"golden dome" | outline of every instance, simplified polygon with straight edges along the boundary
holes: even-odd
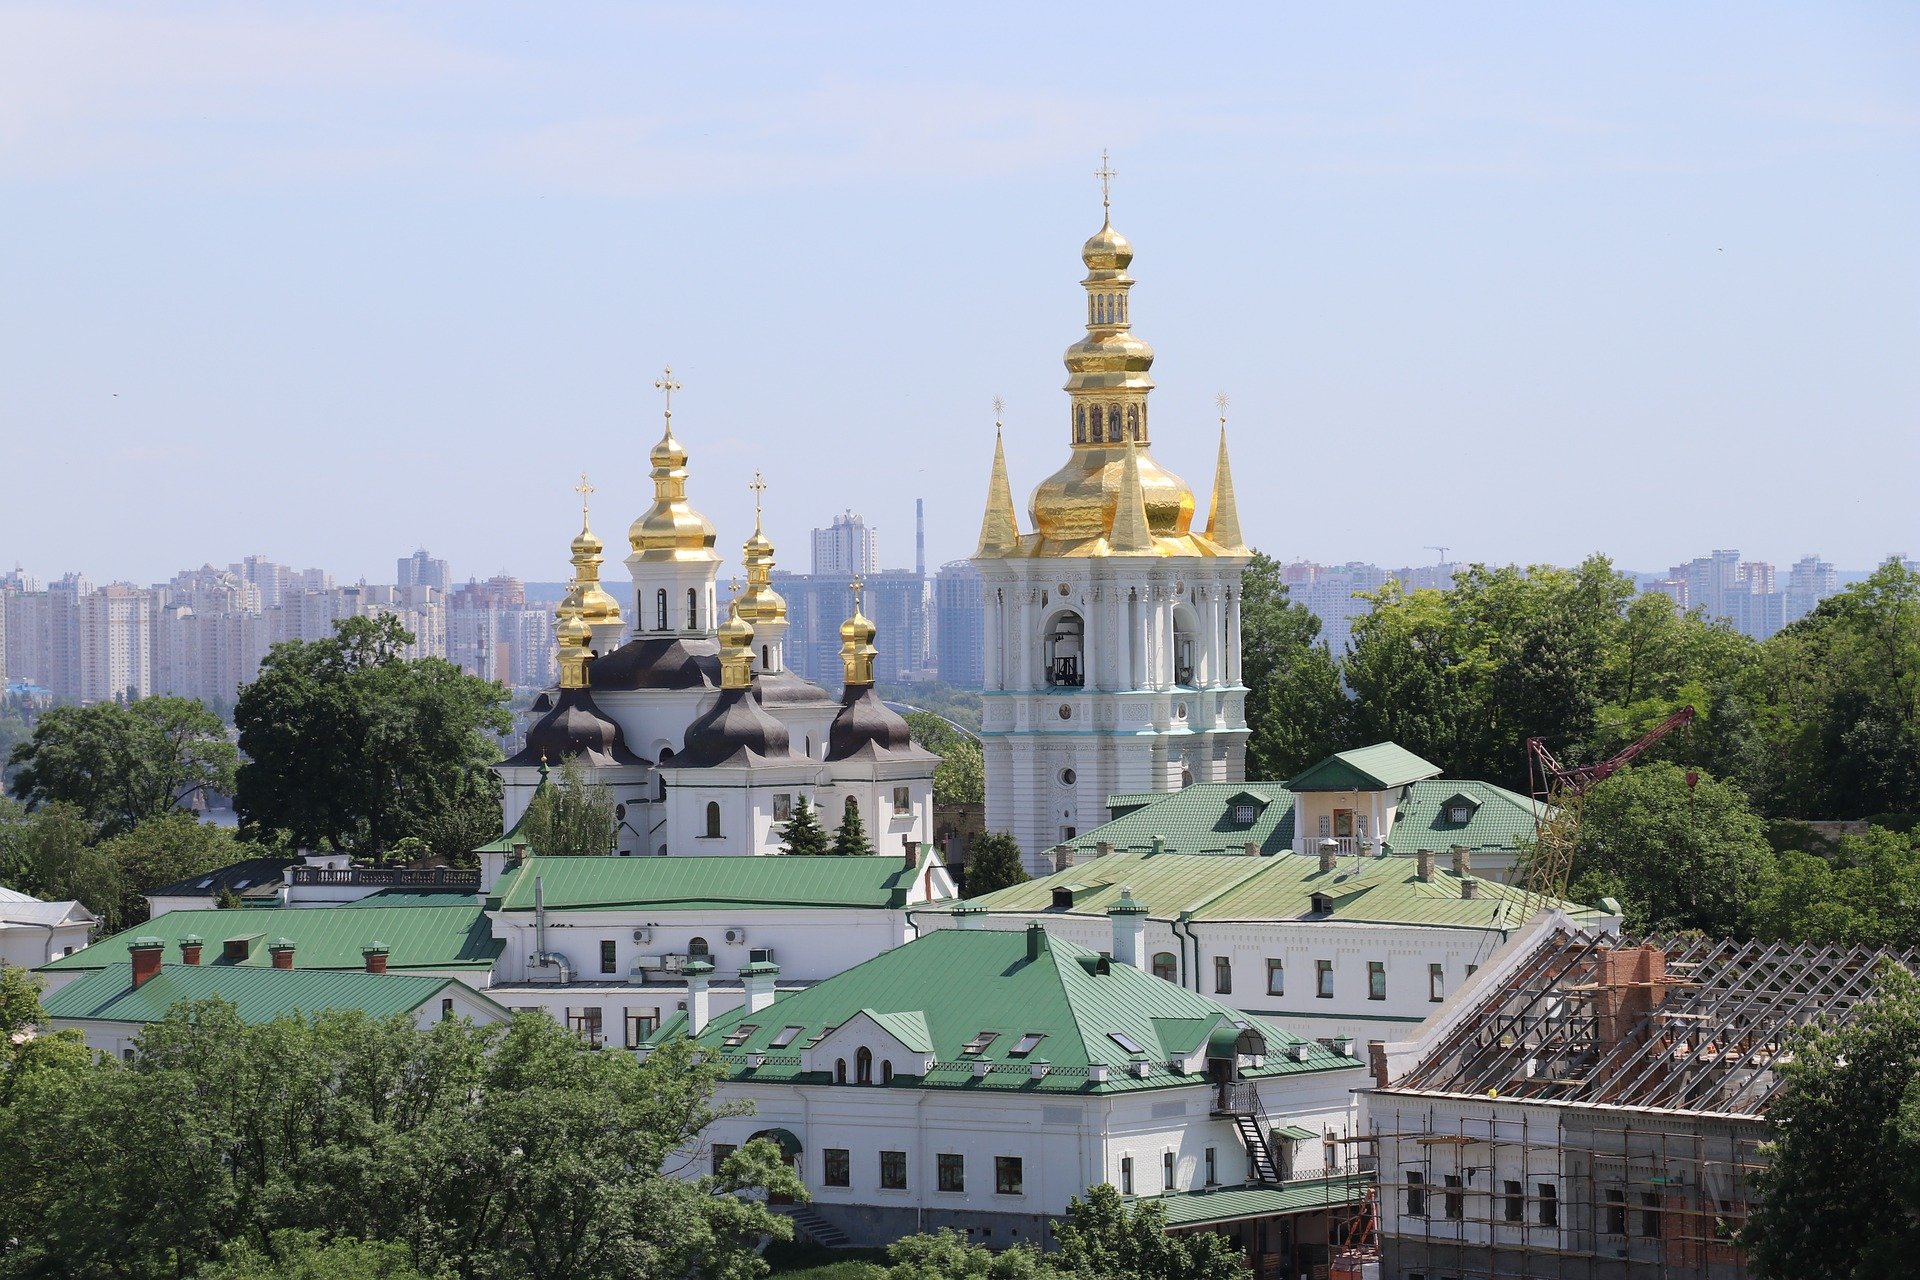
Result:
[[[755,493],[755,529],[743,546],[743,559],[747,580],[747,590],[737,597],[740,615],[751,623],[784,622],[787,616],[787,602],[769,583],[774,561],[775,546],[763,531],[760,496],[767,486],[757,471],[750,487]]]
[[[1133,252],[1130,241],[1113,229],[1109,219],[1099,231],[1085,242],[1082,255],[1084,264],[1092,271],[1122,271],[1132,262]]]
[[[591,630],[576,608],[562,610],[562,616],[556,626],[556,638],[563,647],[583,646],[591,640]]]
[[[854,603],[852,615],[841,624],[839,631],[842,639],[841,652],[844,681],[849,686],[867,686],[874,683],[874,668],[877,651],[872,642],[876,634],[875,624],[862,613],[861,599],[864,582],[856,576],[852,584]]]
[[[729,616],[717,630],[717,638],[722,649],[744,649],[751,644],[753,636],[752,628],[742,617],[737,596],[729,605]]]
[[[1036,488],[1029,503],[1030,518],[1036,532],[1049,542],[1077,543],[1107,535],[1112,526],[1126,458],[1124,444],[1076,449],[1066,465]],[[1151,532],[1160,537],[1184,537],[1189,531],[1196,505],[1195,496],[1182,479],[1161,467],[1142,449],[1137,462]]]
[[[877,633],[877,629],[872,621],[865,617],[856,602],[854,613],[840,625],[839,632],[844,646],[848,644],[861,645],[870,644]]]
[[[654,504],[630,525],[629,540],[632,551],[647,559],[717,561],[719,557],[713,550],[718,535],[714,525],[686,502],[686,451],[672,434],[670,418],[663,436],[650,453],[656,496]]]
[[[618,602],[600,586],[599,577],[603,542],[590,530],[587,497],[594,491],[583,471],[577,490],[582,496],[582,529],[570,545],[570,559],[575,568],[574,584],[569,596],[575,613],[590,627],[622,625],[624,619]]]

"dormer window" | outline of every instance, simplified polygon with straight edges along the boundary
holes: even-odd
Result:
[[[963,1045],[962,1052],[966,1054],[978,1054],[984,1052],[1000,1035],[998,1031],[983,1030]]]
[[[1446,799],[1441,806],[1441,819],[1449,825],[1460,826],[1472,821],[1481,803],[1465,793],[1456,793]]]
[[[1466,805],[1458,805],[1448,809],[1449,821],[1455,824],[1463,824],[1470,820],[1471,811]]]
[[[1238,803],[1233,806],[1231,812],[1231,821],[1238,826],[1250,826],[1257,818],[1257,809],[1252,803]]]
[[[1329,914],[1332,909],[1332,903],[1330,895],[1324,893],[1316,892],[1311,895],[1311,913],[1316,914]]]
[[[1023,1057],[1034,1051],[1045,1038],[1045,1033],[1025,1033],[1008,1053],[1010,1057]]]
[[[723,1048],[737,1048],[747,1040],[758,1029],[756,1024],[743,1024],[736,1026],[726,1037],[723,1041]]]
[[[1071,909],[1074,902],[1074,893],[1072,889],[1067,887],[1057,887],[1052,890],[1051,899],[1053,908],[1059,910]]]

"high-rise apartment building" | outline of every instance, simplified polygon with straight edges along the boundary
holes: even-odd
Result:
[[[424,548],[409,556],[398,560],[396,566],[396,586],[401,590],[421,586],[430,587],[442,597],[450,592],[452,584],[448,561],[432,558]]]
[[[945,683],[972,690],[983,689],[985,631],[981,580],[978,568],[970,561],[958,561],[942,566],[934,580],[935,640],[939,678]]]
[[[1838,591],[1838,576],[1834,565],[1807,554],[1790,567],[1783,603],[1783,624],[1789,624],[1813,612],[1821,600]]]
[[[827,528],[812,530],[812,575],[817,576],[833,576],[850,577],[855,574],[872,574],[878,571],[876,531],[869,528],[862,517],[849,510],[834,517]]]

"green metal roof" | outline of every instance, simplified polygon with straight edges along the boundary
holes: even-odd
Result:
[[[1358,1205],[1372,1179],[1369,1175],[1352,1175],[1298,1181],[1276,1186],[1250,1185],[1173,1193],[1149,1198],[1164,1207],[1167,1226],[1175,1228],[1201,1226],[1305,1211],[1326,1207]]]
[[[1155,919],[1187,918],[1200,922],[1303,919],[1483,929],[1512,929],[1543,906],[1518,888],[1478,877],[1474,899],[1462,898],[1461,879],[1446,868],[1446,855],[1437,855],[1431,879],[1421,881],[1415,856],[1342,857],[1332,871],[1321,871],[1317,857],[1288,854],[1256,857],[1128,851],[1095,858],[1057,873],[968,900],[969,904],[998,913],[1105,916],[1127,887]],[[1070,883],[1080,886],[1070,907],[1054,907],[1053,890]],[[1556,903],[1577,920],[1600,914],[1579,905]],[[1315,914],[1314,896],[1323,894],[1328,910]]]
[[[369,908],[415,906],[456,906],[477,904],[480,897],[477,889],[443,888],[439,889],[404,886],[396,886],[382,889],[354,901],[338,904],[342,907],[365,909]]]
[[[1248,842],[1267,854],[1289,851],[1295,842],[1294,798],[1285,783],[1201,783],[1172,792],[1112,795],[1106,801],[1115,818],[1067,842],[1082,855],[1093,853],[1103,841],[1119,849],[1149,850],[1158,838],[1166,851],[1185,853],[1241,853]],[[1435,779],[1411,783],[1398,807],[1387,840],[1392,851],[1409,854],[1425,847],[1443,854],[1457,844],[1479,852],[1514,855],[1523,839],[1532,837],[1538,805],[1530,799],[1487,782]],[[1465,823],[1451,823],[1445,802],[1457,795],[1468,799],[1470,812]],[[1235,822],[1235,809],[1250,802],[1256,810],[1252,823]]]
[[[715,1019],[696,1041],[725,1064],[735,1079],[830,1083],[831,1072],[802,1072],[804,1047],[862,1013],[900,1031],[907,1048],[934,1055],[935,1067],[924,1077],[906,1074],[898,1063],[891,1087],[935,1087],[985,1091],[1112,1092],[1203,1084],[1204,1074],[1174,1075],[1166,1063],[1195,1051],[1220,1027],[1238,1024],[1257,1030],[1268,1046],[1265,1065],[1242,1072],[1252,1078],[1358,1067],[1359,1060],[1311,1043],[1303,1061],[1295,1062],[1283,1052],[1301,1038],[1204,996],[1040,932],[1020,932],[943,928],[808,988],[786,993],[754,1015],[737,1008]],[[769,1043],[790,1025],[803,1028],[787,1047],[774,1051]],[[1137,1055],[1152,1065],[1144,1079],[1127,1070]],[[986,1031],[996,1034],[978,1053],[965,1048]],[[739,1044],[724,1045],[736,1027],[754,1028]],[[1024,1037],[1042,1037],[1028,1052],[1015,1054]],[[1089,1067],[1106,1066],[1107,1080],[1091,1081]],[[1030,1068],[1044,1060],[1049,1073],[1035,1080]],[[973,1075],[976,1061],[993,1066],[984,1078]],[[747,1065],[748,1054],[766,1055],[759,1069]]]
[[[725,907],[816,907],[896,908],[904,906],[917,869],[909,870],[900,857],[861,857],[537,857],[530,857],[500,879],[488,904],[493,910],[532,911],[536,876],[541,882],[543,902],[548,910],[591,909],[644,905],[682,909]]]
[[[86,971],[128,962],[128,944],[141,934],[161,937],[173,959],[180,939],[195,934],[207,941],[207,968],[231,965],[219,953],[225,940],[237,936],[288,938],[296,945],[295,969],[363,969],[362,949],[377,940],[389,947],[389,969],[489,970],[505,945],[492,937],[491,923],[478,905],[446,906],[280,908],[269,911],[198,910],[169,912],[123,933],[108,937],[44,967],[50,971]],[[256,944],[239,966],[263,967],[272,965],[266,946]]]
[[[234,1004],[243,1023],[264,1023],[283,1016],[332,1010],[358,1010],[377,1018],[415,1010],[457,984],[451,979],[402,974],[379,975],[335,970],[285,970],[215,965],[164,965],[156,976],[134,988],[131,964],[116,964],[84,975],[41,1001],[48,1017],[140,1023],[159,1022],[174,1005],[215,998]]]
[[[1316,791],[1387,790],[1434,777],[1441,772],[1439,767],[1390,741],[1337,753],[1311,767],[1287,783],[1289,789],[1295,791]]]

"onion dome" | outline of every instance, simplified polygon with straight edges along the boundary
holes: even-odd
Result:
[[[753,533],[743,545],[743,561],[747,582],[746,590],[737,600],[740,616],[756,625],[764,623],[784,623],[787,619],[787,602],[771,585],[770,576],[774,563],[774,545],[763,531],[759,496],[766,486],[757,471],[752,486],[755,493],[755,527]]]
[[[875,626],[861,611],[861,597],[865,582],[857,576],[852,583],[854,606],[852,615],[841,624],[839,631],[842,641],[841,647],[844,681],[848,687],[871,686],[874,682],[874,666],[877,650],[872,643],[877,632]]]
[[[774,762],[801,762],[791,751],[789,728],[762,707],[748,688],[725,688],[717,701],[688,727],[683,750],[657,766],[662,769],[683,769]]]
[[[1082,255],[1083,261],[1090,271],[1124,271],[1130,264],[1133,257],[1133,250],[1129,240],[1113,229],[1109,219],[1103,223],[1103,227],[1084,243]]]
[[[669,393],[663,435],[650,454],[656,496],[654,504],[629,526],[629,543],[634,554],[644,560],[715,561],[719,558],[713,549],[718,535],[713,524],[689,505],[686,499],[687,453],[672,432],[670,396],[680,386],[672,380],[670,367],[656,385]]]
[[[904,718],[885,705],[871,685],[858,685],[849,683],[844,690],[840,709],[829,727],[827,761],[832,762],[858,759],[917,760],[936,760],[935,756],[913,740],[910,728]]]
[[[577,491],[582,494],[582,529],[570,545],[570,558],[575,568],[575,581],[581,618],[589,628],[623,625],[624,619],[618,602],[602,588],[599,580],[603,543],[590,529],[586,496],[593,491],[583,472]]]
[[[751,682],[753,628],[741,617],[739,601],[737,597],[730,603],[728,619],[719,626],[716,634],[720,652],[721,686],[723,690],[745,690],[750,688]]]
[[[1118,444],[1076,452],[1067,465],[1036,487],[1028,508],[1035,530],[1047,541],[1071,544],[1107,536],[1112,528],[1122,489],[1128,446]],[[1184,537],[1190,530],[1196,504],[1195,495],[1182,479],[1162,467],[1142,449],[1137,454],[1139,481],[1150,529],[1156,537]]]
[[[674,690],[718,688],[720,675],[716,641],[707,637],[645,636],[633,639],[593,661],[589,667],[590,686],[598,690]]]
[[[586,688],[588,681],[586,673],[590,657],[591,629],[582,617],[579,586],[577,580],[557,608],[555,633],[562,690]]]

